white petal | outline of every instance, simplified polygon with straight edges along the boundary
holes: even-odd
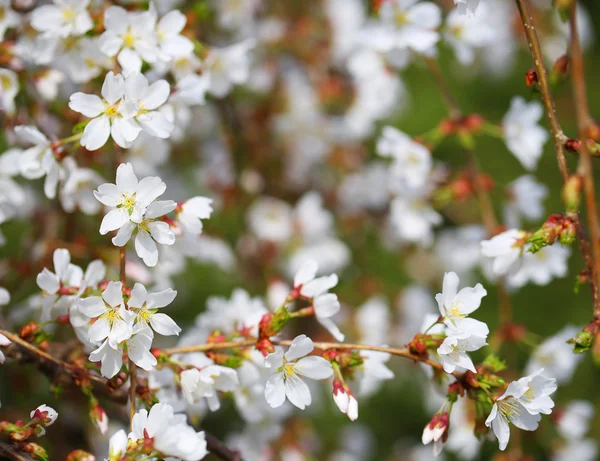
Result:
[[[98,296],[92,296],[87,298],[79,299],[77,303],[77,308],[78,306],[80,312],[89,317],[94,318],[99,316],[106,311],[106,306],[103,300]]]
[[[97,96],[78,92],[70,96],[69,107],[73,110],[87,117],[92,118],[96,117],[104,112],[104,105],[101,99]]]
[[[319,380],[329,378],[333,373],[332,364],[322,357],[314,356],[309,356],[301,359],[296,363],[295,368],[300,374],[311,379]]]
[[[172,303],[175,298],[178,292],[169,288],[159,292],[149,294],[148,297],[147,305],[149,309],[160,308],[164,307]]]
[[[160,80],[153,83],[145,92],[140,102],[144,110],[155,110],[166,102],[170,94],[170,87],[166,80]]]
[[[128,221],[121,226],[116,236],[112,238],[112,243],[116,246],[121,247],[125,246],[128,241],[129,241],[131,237],[133,232],[137,226],[136,224],[130,221]]]
[[[36,279],[37,284],[41,289],[50,294],[54,294],[59,290],[60,286],[60,282],[57,276],[46,268],[44,268],[41,273],[39,273]]]
[[[110,105],[114,104],[122,98],[124,93],[124,80],[123,76],[119,74],[115,75],[111,70],[106,76],[103,84],[101,92],[102,96]]]
[[[285,401],[286,395],[286,391],[284,383],[283,374],[281,373],[276,373],[269,378],[266,384],[265,389],[265,398],[267,402],[271,407],[276,408],[281,406]]]
[[[90,121],[86,126],[82,137],[80,141],[81,145],[90,151],[96,150],[105,145],[110,135],[110,123],[108,117],[103,115]]]
[[[298,358],[306,356],[314,350],[314,345],[311,339],[303,334],[296,337],[293,341],[285,355],[286,360],[291,361],[298,359]]]
[[[285,380],[285,390],[286,396],[291,403],[300,409],[304,409],[311,404],[311,400],[312,402],[310,391],[306,383],[301,379],[297,376],[292,376]]]
[[[129,221],[129,215],[126,209],[114,209],[107,213],[104,217],[101,223],[101,226],[99,231],[102,236],[109,232],[117,229],[121,227]]]
[[[102,296],[105,301],[109,305],[113,307],[117,307],[123,303],[123,297],[122,286],[121,282],[110,281],[107,285],[106,289],[103,291]]]
[[[179,335],[181,329],[168,315],[160,313],[152,315],[150,323],[153,329],[158,333],[164,336],[173,335]]]
[[[148,267],[153,267],[157,264],[158,260],[158,250],[156,244],[147,232],[143,231],[139,231],[137,235],[135,242],[135,247],[137,255],[141,258]]]

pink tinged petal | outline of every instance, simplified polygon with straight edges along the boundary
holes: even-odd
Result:
[[[161,80],[154,82],[149,88],[146,83],[146,88],[140,101],[141,104],[144,110],[154,110],[163,105],[167,100],[170,94],[170,86],[166,80]]]
[[[296,337],[293,341],[285,355],[286,361],[292,361],[305,356],[312,352],[314,349],[314,345],[312,340],[303,334]]]
[[[265,359],[265,367],[269,369],[276,370],[283,365],[283,352],[281,348],[277,348],[275,352],[269,354]]]
[[[182,208],[185,213],[190,214],[200,219],[209,219],[213,210],[211,205],[213,201],[206,197],[197,196],[192,198],[188,200],[183,203]]]
[[[165,192],[166,188],[166,184],[158,177],[146,177],[141,180],[135,189],[136,195],[136,201],[143,207],[147,207],[157,198]]]
[[[98,296],[87,297],[89,298],[78,299],[77,306],[80,312],[88,317],[93,318],[98,317],[106,311],[106,306],[103,300]]]
[[[314,279],[318,270],[318,266],[317,262],[313,260],[309,260],[300,267],[294,278],[294,286],[298,286],[303,285],[308,282]]]
[[[285,380],[285,391],[287,399],[295,406],[302,410],[311,404],[312,401],[310,391],[306,383],[297,376],[291,376]]]
[[[172,211],[177,207],[177,203],[171,200],[166,200],[164,201],[154,201],[147,207],[145,215],[148,218],[156,218],[164,215]]]
[[[137,334],[129,341],[128,346],[129,347],[128,352],[131,358],[136,365],[147,371],[151,371],[157,364],[157,360],[151,352],[150,354],[150,349],[152,342],[152,338],[143,334]],[[160,423],[165,424],[164,420]]]
[[[178,35],[165,39],[161,45],[161,49],[166,53],[171,56],[176,58],[179,57],[184,57],[188,56],[193,53],[194,45],[192,41],[184,36]]]
[[[94,118],[104,112],[105,107],[101,99],[97,96],[78,92],[70,96],[69,107],[74,111],[80,113],[89,118]]]
[[[171,230],[169,225],[166,222],[158,221],[148,223],[148,228],[154,240],[158,243],[166,245],[171,245],[175,243],[175,234]]]
[[[116,185],[119,191],[122,192],[131,193],[135,192],[138,185],[138,180],[134,172],[133,167],[131,163],[121,163],[117,169],[116,176]]]
[[[145,76],[141,73],[137,72],[133,72],[127,76],[125,84],[126,84],[126,89],[125,93],[128,99],[135,101],[140,100],[145,92],[147,91],[149,86],[148,81]]]
[[[56,273],[59,279],[64,280],[70,263],[70,252],[66,249],[56,249],[53,254],[53,262]]]
[[[187,19],[185,15],[178,10],[171,10],[161,18],[157,25],[157,33],[165,35],[171,35],[178,34],[184,29]]]
[[[116,307],[122,304],[123,300],[122,283],[120,282],[110,281],[102,294],[103,298],[109,306]]]
[[[116,236],[111,240],[114,245],[118,247],[124,247],[130,239],[134,230],[137,226],[134,222],[128,221],[120,228]]]
[[[136,283],[133,288],[131,292],[130,298],[128,302],[129,307],[137,308],[141,308],[146,302],[148,295],[146,288],[140,283]]]
[[[56,293],[60,287],[60,282],[57,276],[46,268],[44,268],[41,273],[39,273],[36,279],[37,285],[43,290],[47,293],[52,294]]]
[[[178,292],[170,288],[167,289],[159,292],[149,294],[147,298],[147,307],[150,309],[161,308],[171,304]]]
[[[317,321],[324,327],[328,330],[331,335],[338,341],[341,342],[345,340],[345,336],[340,330],[333,320],[328,318],[323,318],[317,317]]]
[[[90,151],[96,150],[105,145],[110,135],[110,122],[108,116],[103,115],[90,121],[86,126],[82,137],[80,141],[81,145]]]
[[[296,363],[295,368],[300,374],[314,380],[319,380],[328,378],[332,376],[333,373],[332,364],[322,357],[314,356],[309,356],[301,359]]]
[[[316,317],[327,318],[331,317],[339,312],[340,308],[340,304],[336,294],[330,293],[326,293],[328,294],[321,295],[315,298],[313,303],[315,311]]]
[[[123,48],[118,55],[117,60],[123,69],[123,72],[127,74],[141,71],[143,62],[139,54],[135,51],[130,48]]]
[[[487,295],[487,291],[483,287],[481,284],[477,284],[474,288],[466,287],[460,290],[457,295],[457,299],[461,301],[461,308],[460,310],[461,314],[467,315],[475,311],[481,305],[481,301],[483,297]]]
[[[102,203],[107,206],[114,207],[116,206],[120,198],[120,194],[119,190],[115,184],[107,183],[99,185],[97,191],[94,192],[95,197]]]
[[[147,232],[143,231],[139,231],[135,240],[135,249],[137,254],[144,262],[148,267],[153,267],[157,264],[158,260],[158,250],[156,244]]]
[[[102,97],[105,99],[108,104],[113,105],[123,97],[124,91],[124,80],[123,76],[119,74],[115,75],[111,70],[106,76],[101,90]]]
[[[150,323],[153,329],[158,333],[164,336],[174,335],[178,335],[182,330],[168,315],[160,313],[156,313],[151,318]]]
[[[104,25],[107,30],[113,31],[117,33],[124,33],[129,25],[129,15],[127,11],[123,8],[118,6],[112,6],[106,10],[104,14]]]
[[[107,30],[99,37],[98,42],[98,46],[101,52],[110,57],[112,57],[116,55],[123,44],[123,39],[119,36],[113,32]]]
[[[270,377],[266,383],[265,390],[265,398],[267,402],[272,408],[276,408],[281,406],[285,402],[286,394],[286,390],[282,373],[276,373]]]
[[[91,341],[101,341],[108,337],[111,331],[111,328],[108,320],[103,318],[99,318],[88,330],[88,336]]]
[[[153,136],[163,139],[169,138],[175,127],[173,123],[161,112],[153,111],[141,115],[137,118],[138,122],[147,133]]]
[[[129,216],[128,212],[124,209],[114,209],[105,215],[102,221],[101,226],[99,231],[102,236],[109,232],[117,229],[121,227],[129,221]]]

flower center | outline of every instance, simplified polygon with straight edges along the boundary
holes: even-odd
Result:
[[[115,308],[111,307],[99,317],[106,319],[109,323],[110,326],[112,327],[116,321],[122,320],[121,316],[120,316],[118,308]]]
[[[451,305],[450,314],[451,317],[462,318],[466,317],[466,315],[462,314],[461,311],[461,307],[462,307],[460,303],[456,302]]]
[[[126,46],[130,48],[133,48],[137,39],[132,33],[130,28],[129,28],[123,37],[123,41]]]
[[[511,399],[512,400],[505,400],[498,402],[500,411],[502,415],[509,419],[514,416],[519,417],[521,413],[521,407],[515,401]]]
[[[6,12],[5,7],[0,6],[0,21],[4,20],[5,16],[6,16]]]
[[[74,9],[70,6],[66,6],[65,8],[64,6],[62,13],[64,23],[65,22],[72,22],[75,20],[76,14]]]
[[[6,90],[10,89],[12,86],[12,82],[10,78],[6,75],[2,75],[1,77],[0,75],[0,83],[3,89]]]
[[[283,373],[285,378],[291,378],[299,374],[295,367],[293,363],[286,363],[283,367]]]
[[[118,204],[118,208],[125,208],[128,212],[130,214],[132,213],[135,207],[135,203],[136,195],[135,193],[131,194],[122,193],[121,196],[121,201],[119,205]]]

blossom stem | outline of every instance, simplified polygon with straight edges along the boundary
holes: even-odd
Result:
[[[424,60],[431,74],[443,97],[448,109],[451,118],[455,120],[461,117],[461,112],[453,94],[450,89],[438,65],[437,60],[425,57]]]
[[[584,192],[587,211],[588,225],[591,236],[591,243],[594,266],[594,271],[591,275],[594,279],[596,286],[600,285],[600,221],[598,215],[590,151],[586,142],[588,130],[593,123],[589,113],[584,70],[583,57],[578,28],[576,11],[577,5],[574,1],[569,19],[570,27],[570,54],[572,65],[572,78],[578,131],[578,135],[581,140],[581,153],[577,172],[583,177]],[[600,302],[596,300],[594,307],[594,319],[600,319]]]
[[[83,135],[83,132],[79,133],[77,133],[69,137],[60,139],[57,142],[57,144],[62,145],[68,144],[80,140]]]
[[[443,365],[424,357],[412,354],[407,348],[396,348],[358,344],[327,342],[314,342],[314,348],[324,351],[335,349],[352,350],[367,350],[388,353],[392,355],[407,358],[424,363],[438,370],[443,371]],[[227,349],[252,346],[256,344],[257,338],[239,341],[235,341],[216,343],[210,343],[198,345],[180,347],[161,350],[162,353],[169,355],[198,352],[204,352],[223,349]],[[289,340],[272,340],[273,345],[290,346],[293,342]],[[462,376],[458,372],[454,376]]]

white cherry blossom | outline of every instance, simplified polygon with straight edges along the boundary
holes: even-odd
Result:
[[[453,332],[451,328],[449,333],[437,350],[444,369],[448,373],[453,373],[457,367],[466,369],[476,373],[476,370],[472,360],[466,352],[476,351],[487,344],[485,337],[457,332]]]
[[[135,321],[134,328],[143,325],[148,326],[161,335],[177,335],[181,332],[181,328],[174,322],[172,318],[165,314],[156,311],[168,305],[176,298],[177,291],[170,289],[171,288],[158,292],[148,293],[145,287],[141,283],[136,283],[133,288],[127,304],[128,308],[134,312],[135,316]]]
[[[493,271],[495,275],[502,276],[517,270],[522,262],[520,258],[523,253],[523,245],[522,241],[526,235],[526,232],[516,229],[511,229],[495,236],[488,240],[481,241],[481,249],[484,256],[489,258],[493,258]]]
[[[266,383],[265,397],[270,406],[274,408],[281,406],[287,398],[291,403],[300,409],[304,409],[311,404],[312,398],[307,384],[303,381],[302,377],[318,380],[329,378],[334,373],[331,364],[322,357],[314,356],[306,356],[313,351],[314,347],[312,340],[305,335],[300,335],[295,338],[287,352],[279,349],[267,356],[265,360],[265,365],[274,372]]]
[[[0,68],[0,89],[2,90],[0,93],[0,109],[11,115],[15,113],[15,105],[14,100],[19,90],[19,86],[18,77],[16,73],[10,69]]]
[[[20,24],[20,17],[18,13],[14,11],[11,7],[11,0],[0,0],[0,41],[3,41],[6,30],[15,27]]]
[[[31,24],[33,28],[50,36],[55,35],[62,37],[67,37],[72,35],[77,36],[82,35],[92,29],[93,23],[87,9],[91,0],[54,0],[54,5],[44,5],[37,8],[32,12],[31,19]]]
[[[198,403],[201,399],[206,398],[211,411],[217,411],[220,407],[220,403],[218,397],[217,391],[232,392],[236,390],[239,386],[238,374],[233,369],[218,365],[210,365],[199,370],[196,368],[186,370],[181,373],[181,383],[183,395],[188,403]]]

